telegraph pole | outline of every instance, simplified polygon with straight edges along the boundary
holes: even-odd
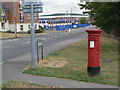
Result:
[[[36,64],[36,56],[35,43],[36,43],[35,38],[35,33],[34,29],[35,31],[34,26],[34,20],[33,7],[33,2],[31,2],[31,51],[32,49],[31,53],[32,63],[32,68],[35,68]]]
[[[17,24],[15,22],[14,27],[15,38],[17,38]],[[15,18],[16,16],[16,4],[15,0],[14,1],[14,13],[13,14]]]

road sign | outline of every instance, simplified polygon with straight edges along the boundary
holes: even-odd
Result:
[[[36,13],[42,13],[43,12],[43,8],[41,7],[39,8],[34,8],[33,12]],[[31,9],[29,8],[24,8],[23,11],[25,13],[31,13]]]
[[[16,17],[12,17],[11,20],[11,21],[12,24],[16,24],[17,22],[17,21]]]
[[[43,2],[42,4],[41,0],[36,1],[36,0],[33,2],[33,6],[43,6]],[[26,6],[30,6],[31,4],[30,0],[25,0],[23,6],[23,7]]]
[[[41,0],[38,0],[38,2],[33,2],[33,12],[36,13],[42,13],[43,11],[43,7],[42,9],[43,3],[42,4]],[[23,6],[23,12],[26,13],[31,13],[31,2],[28,1],[30,0],[25,0]]]
[[[43,42],[42,41],[38,41],[38,47],[42,46],[43,44]]]

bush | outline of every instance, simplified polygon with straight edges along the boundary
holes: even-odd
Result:
[[[6,31],[2,31],[5,33],[14,33],[14,31],[8,30]]]
[[[83,16],[80,20],[80,23],[83,24],[87,24],[88,22],[88,20],[84,17]]]
[[[36,32],[34,33],[43,33],[43,31],[38,29],[34,31]],[[28,30],[27,33],[30,34],[30,30]]]
[[[27,32],[25,31],[21,31],[16,33],[20,34],[27,34]]]

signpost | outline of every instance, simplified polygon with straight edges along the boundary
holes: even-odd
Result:
[[[39,64],[39,47],[41,47],[41,57],[43,61],[43,41],[37,41],[37,61]]]
[[[31,13],[31,49],[32,53],[31,51],[32,64],[32,68],[35,68],[36,64],[36,54],[35,47],[36,49],[35,44],[35,35],[34,22],[34,14],[32,13],[40,13],[44,10],[42,10],[43,2],[42,4],[41,0],[36,1],[38,2],[32,2],[34,1],[28,2],[31,0],[25,0],[23,6],[23,12],[26,13]]]

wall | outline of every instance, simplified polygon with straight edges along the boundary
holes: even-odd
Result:
[[[21,24],[22,23],[17,23],[17,32],[23,32],[21,31],[25,32],[23,31],[27,32],[29,30],[31,29],[28,29],[28,25],[32,26],[31,25],[31,23],[27,23]],[[10,30],[14,31],[14,24],[10,24]],[[36,30],[37,29],[39,29],[39,23],[35,23],[34,22],[34,26],[36,24],[37,26]],[[23,30],[20,30],[20,25],[23,25]]]
[[[5,31],[9,30],[9,22],[7,20],[5,23],[5,28],[2,28],[1,23],[0,21],[0,31]]]

